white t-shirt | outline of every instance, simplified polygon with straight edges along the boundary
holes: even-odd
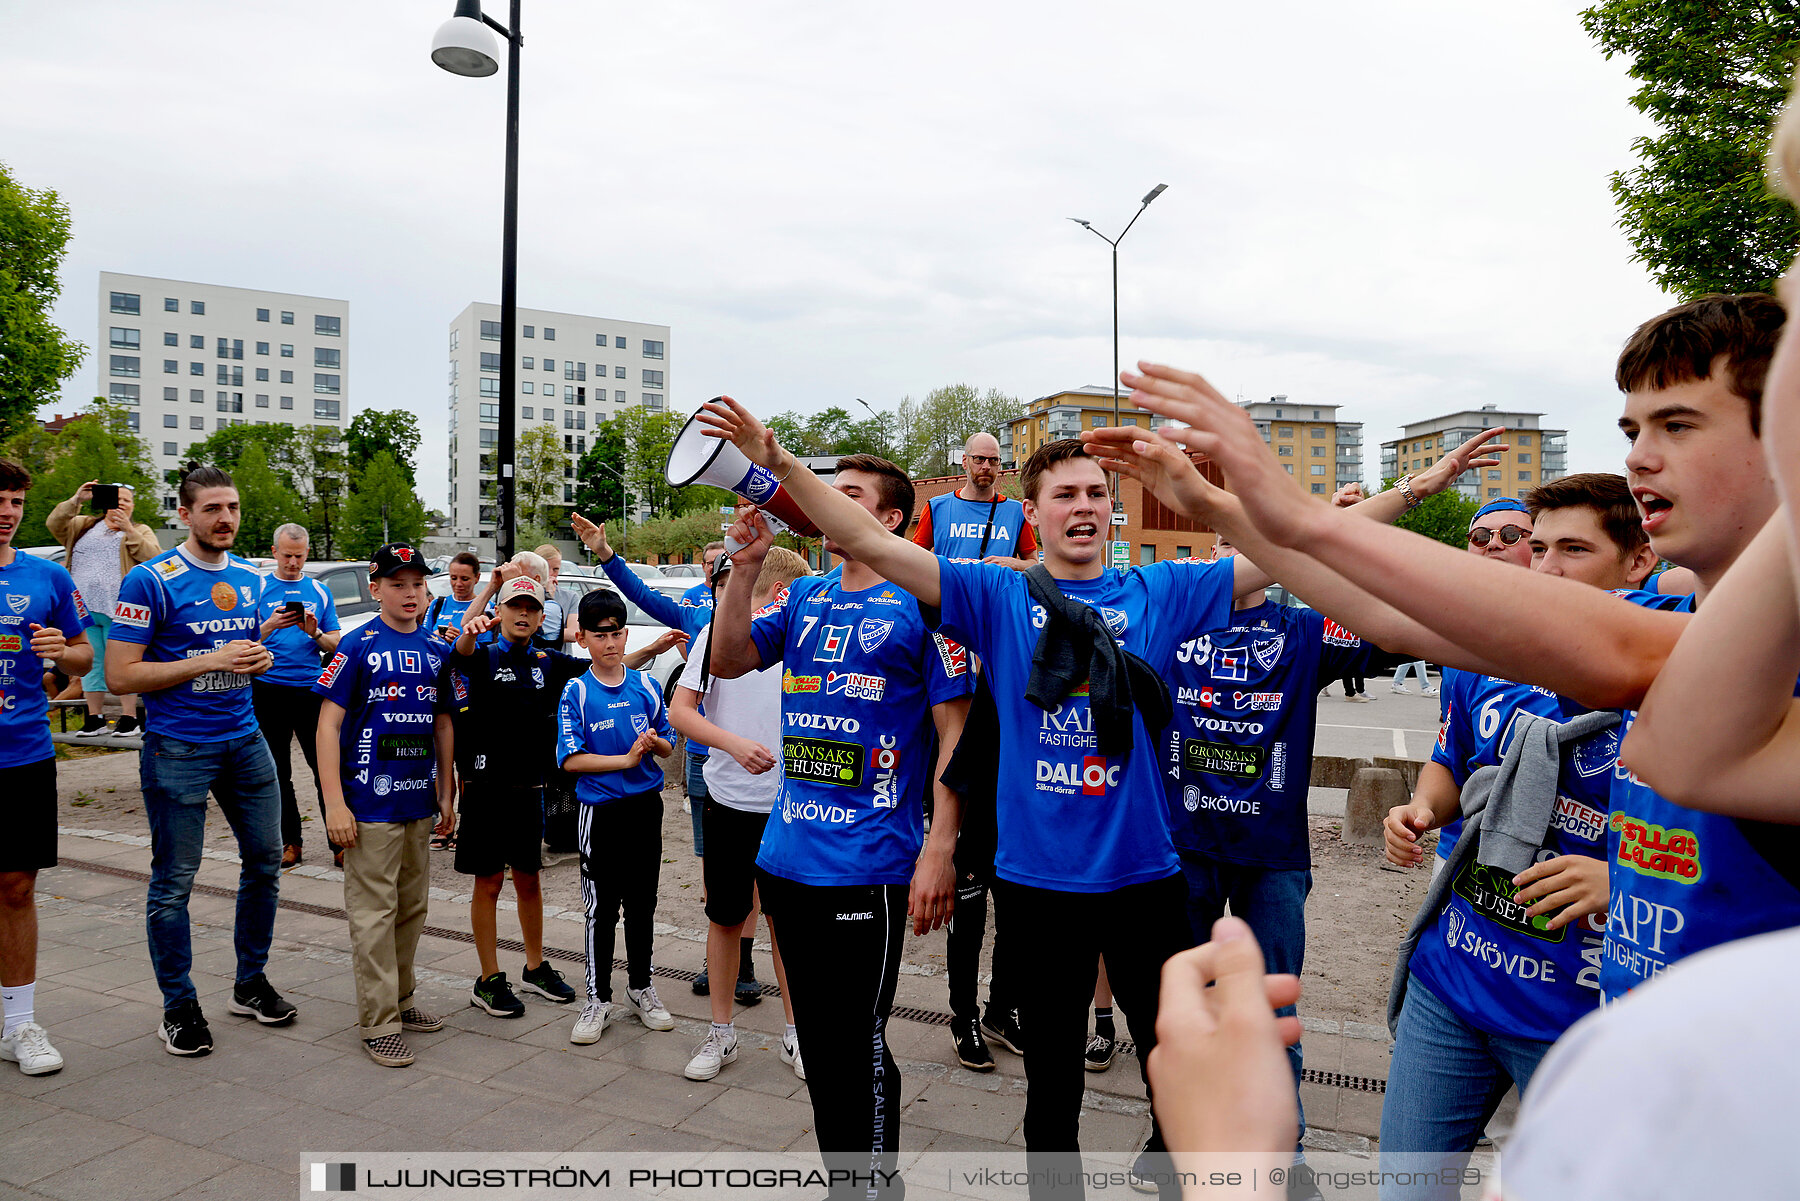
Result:
[[[1683,1201],[1698,1197],[1771,1198],[1796,1196],[1796,1171],[1782,1150],[1793,1133],[1794,1079],[1800,1075],[1800,1031],[1792,1020],[1800,993],[1800,928],[1735,941],[1695,955],[1568,1029],[1534,1075],[1511,1139],[1504,1147],[1498,1193],[1509,1201]]]
[[[769,813],[778,799],[783,781],[781,740],[782,704],[782,672],[780,663],[732,680],[709,676],[706,689],[701,687],[701,668],[710,635],[710,625],[702,628],[692,641],[679,685],[701,694],[707,719],[721,728],[759,743],[772,754],[776,764],[766,772],[752,776],[727,751],[711,747],[702,771],[711,799],[727,807],[745,812]]]

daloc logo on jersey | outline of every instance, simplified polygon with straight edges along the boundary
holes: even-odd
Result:
[[[857,630],[858,641],[864,653],[873,653],[883,644],[895,625],[895,621],[866,618],[859,623]]]

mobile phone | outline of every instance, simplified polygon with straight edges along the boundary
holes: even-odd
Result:
[[[304,612],[304,607],[303,602],[296,600],[289,600],[283,606],[283,610],[288,613],[297,616],[303,616]]]
[[[92,511],[96,514],[104,514],[119,507],[119,486],[115,484],[96,484],[91,489]]]

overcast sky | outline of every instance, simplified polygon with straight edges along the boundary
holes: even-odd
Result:
[[[1632,83],[1584,37],[1573,0],[1454,6],[1435,0],[1114,3],[638,3],[524,0],[520,304],[669,325],[671,404],[683,412],[724,391],[765,412],[893,403],[954,381],[1031,397],[1108,379],[1111,357],[1109,251],[1067,215],[1116,233],[1155,183],[1170,185],[1125,241],[1120,268],[1123,361],[1150,356],[1203,371],[1228,395],[1338,404],[1364,425],[1368,475],[1400,423],[1483,402],[1538,411],[1570,432],[1570,470],[1618,470],[1624,455],[1611,365],[1629,330],[1667,305],[1618,232],[1607,180],[1647,126],[1627,105]],[[505,79],[464,80],[431,65],[428,45],[451,0],[1,3],[0,74],[13,101],[0,107],[0,154],[26,186],[56,188],[74,212],[58,320],[82,342],[95,342],[97,273],[103,269],[348,299],[350,407],[407,408],[422,414],[421,493],[438,508],[447,500],[446,325],[472,299],[497,302]],[[54,407],[68,411],[104,388],[90,358]]]

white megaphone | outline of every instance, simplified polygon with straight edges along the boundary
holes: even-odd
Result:
[[[707,436],[696,412],[682,428],[672,446],[665,468],[666,481],[674,488],[703,484],[725,489],[758,506],[771,523],[803,537],[818,537],[821,532],[786,492],[773,473],[747,459],[739,449],[725,438]],[[735,554],[744,545],[727,536],[726,554]]]

